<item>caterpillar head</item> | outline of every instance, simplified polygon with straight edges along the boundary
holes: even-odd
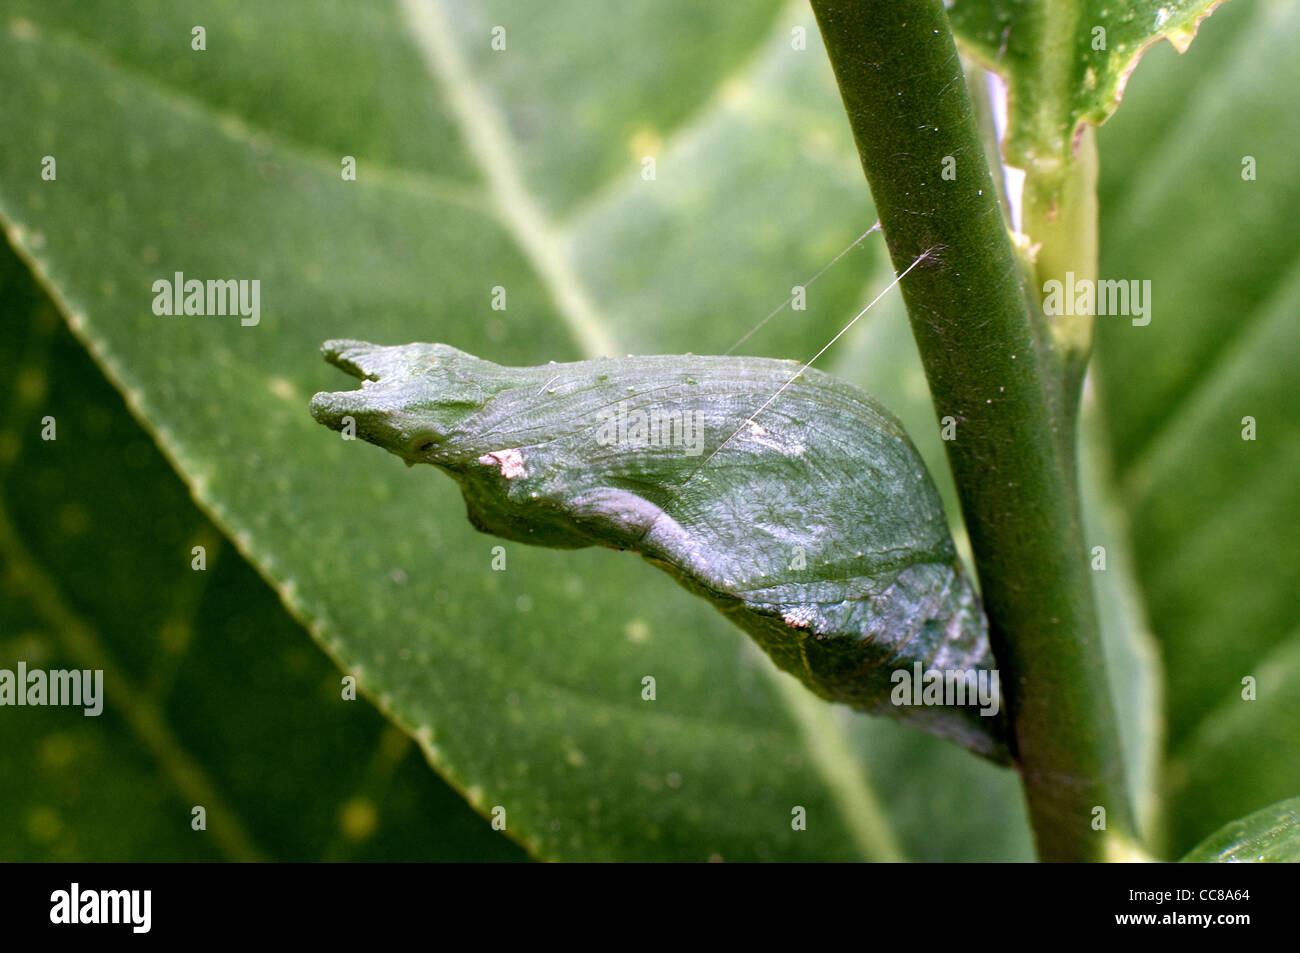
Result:
[[[412,464],[422,462],[454,467],[464,455],[464,420],[483,407],[490,392],[488,369],[496,366],[447,345],[422,343],[399,346],[382,346],[354,340],[330,340],[322,346],[325,360],[363,381],[359,390],[316,393],[309,407],[314,418],[323,425],[355,436],[383,448]]]

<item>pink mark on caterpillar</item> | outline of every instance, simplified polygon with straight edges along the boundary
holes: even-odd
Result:
[[[809,629],[816,616],[816,609],[811,606],[799,606],[782,613],[782,619],[787,625],[793,628]]]
[[[502,477],[508,480],[527,476],[521,452],[517,449],[505,449],[484,454],[477,459],[479,463],[488,466],[499,466]]]

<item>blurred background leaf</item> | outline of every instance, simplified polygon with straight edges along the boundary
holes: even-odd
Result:
[[[1099,133],[1102,277],[1151,280],[1153,303],[1151,325],[1136,328],[1123,318],[1099,318],[1095,362],[1117,486],[1129,520],[1139,576],[1167,671],[1168,750],[1164,804],[1170,857],[1182,854],[1222,824],[1300,792],[1300,619],[1297,615],[1300,560],[1293,529],[1300,520],[1300,394],[1293,381],[1300,358],[1300,232],[1293,217],[1300,200],[1300,167],[1292,92],[1300,83],[1300,10],[1292,3],[1267,1],[1222,6],[1184,57],[1163,45],[1151,52],[1127,88],[1124,106]],[[1242,440],[1246,416],[1256,418],[1257,439]],[[1256,700],[1243,699],[1245,677],[1255,681]]]
[[[0,860],[507,860],[525,857],[428,770],[416,746],[364,701],[342,701],[341,675],[306,639],[269,589],[194,505],[189,494],[8,246],[0,247],[0,304],[9,345],[0,354],[6,408],[0,441],[0,668],[104,668],[107,700],[102,715],[87,718],[79,708],[5,708],[0,719]],[[191,830],[191,808],[206,807],[208,830]],[[207,570],[191,569],[193,546],[205,547]],[[45,417],[54,417],[56,440],[41,439]]]
[[[1257,811],[1246,817],[1228,824],[1201,843],[1182,860],[1186,862],[1300,862],[1300,798],[1292,798]]]

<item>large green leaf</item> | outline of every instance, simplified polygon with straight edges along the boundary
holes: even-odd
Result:
[[[1150,325],[1136,327],[1124,318],[1099,318],[1097,361],[1117,483],[1127,512],[1151,623],[1161,643],[1167,675],[1168,758],[1164,777],[1170,848],[1175,857],[1224,823],[1300,791],[1300,623],[1296,611],[1300,551],[1291,536],[1300,513],[1300,394],[1294,386],[1294,369],[1300,362],[1300,232],[1293,223],[1300,192],[1295,113],[1289,94],[1300,82],[1300,10],[1286,1],[1230,5],[1221,10],[1185,58],[1158,49],[1132,82],[1126,107],[1102,132],[1102,273],[1105,278],[1151,280],[1153,307]],[[1257,439],[1243,440],[1243,417],[1256,420]],[[1253,162],[1258,178],[1244,177]]]
[[[1184,862],[1300,862],[1300,796],[1267,807],[1239,820],[1226,825],[1205,840],[1183,858]]]
[[[825,706],[748,647],[742,634],[633,558],[506,546],[506,571],[492,570],[494,540],[472,531],[454,488],[322,433],[305,412],[308,395],[335,383],[313,354],[324,337],[447,341],[505,364],[533,364],[617,351],[723,351],[874,221],[811,17],[757,5],[658,4],[639,13],[508,3],[470,11],[434,4],[211,4],[198,12],[145,2],[114,4],[111,24],[90,23],[77,3],[12,2],[0,23],[0,121],[18,147],[0,154],[0,211],[11,239],[209,512],[325,647],[480,811],[506,807],[509,833],[538,855],[561,858],[1025,858],[1029,845],[1016,778],[934,738]],[[809,290],[809,310],[781,314],[745,350],[807,358],[890,276],[877,247],[853,255]],[[152,283],[179,270],[191,277],[261,279],[261,322],[154,315]],[[610,62],[647,78],[640,86],[605,81]],[[490,26],[507,26],[507,51],[492,52]],[[206,25],[207,51],[190,50],[194,23]],[[340,177],[342,155],[358,158],[357,182]],[[41,156],[57,157],[57,180],[41,180]],[[641,700],[643,676],[656,676],[657,701]],[[793,807],[807,808],[807,831],[791,830]],[[493,287],[507,288],[508,310],[491,309]],[[865,369],[852,362],[830,367],[855,380]],[[643,178],[643,155],[656,158],[656,178]],[[804,28],[808,50],[791,43],[794,26]]]
[[[78,707],[5,707],[0,722],[0,860],[340,859],[473,860],[524,856],[428,771],[415,745],[363,701],[344,701],[339,673],[307,641],[273,594],[196,509],[182,485],[6,244],[0,248],[0,306],[9,345],[0,355],[0,382],[6,406],[0,442],[0,669],[103,669],[102,714],[87,718]],[[206,831],[191,829],[191,808],[198,803],[208,811]],[[192,569],[195,545],[204,547],[206,570]],[[46,418],[53,418],[54,440],[42,439]]]

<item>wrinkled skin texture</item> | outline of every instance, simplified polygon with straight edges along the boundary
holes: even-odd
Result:
[[[354,341],[330,341],[322,349],[327,360],[364,381],[360,390],[316,394],[310,408],[317,421],[385,448],[410,464],[433,463],[459,483],[473,526],[509,540],[564,549],[596,545],[635,550],[711,603],[752,636],[778,664],[823,698],[915,724],[998,761],[1006,761],[1004,713],[985,717],[974,705],[914,707],[891,704],[892,675],[898,669],[994,670],[983,613],[957,559],[939,499],[918,455],[896,420],[864,394],[836,378],[809,369],[747,423],[800,368],[793,362],[748,358],[659,355],[510,369],[437,343],[386,347]]]

